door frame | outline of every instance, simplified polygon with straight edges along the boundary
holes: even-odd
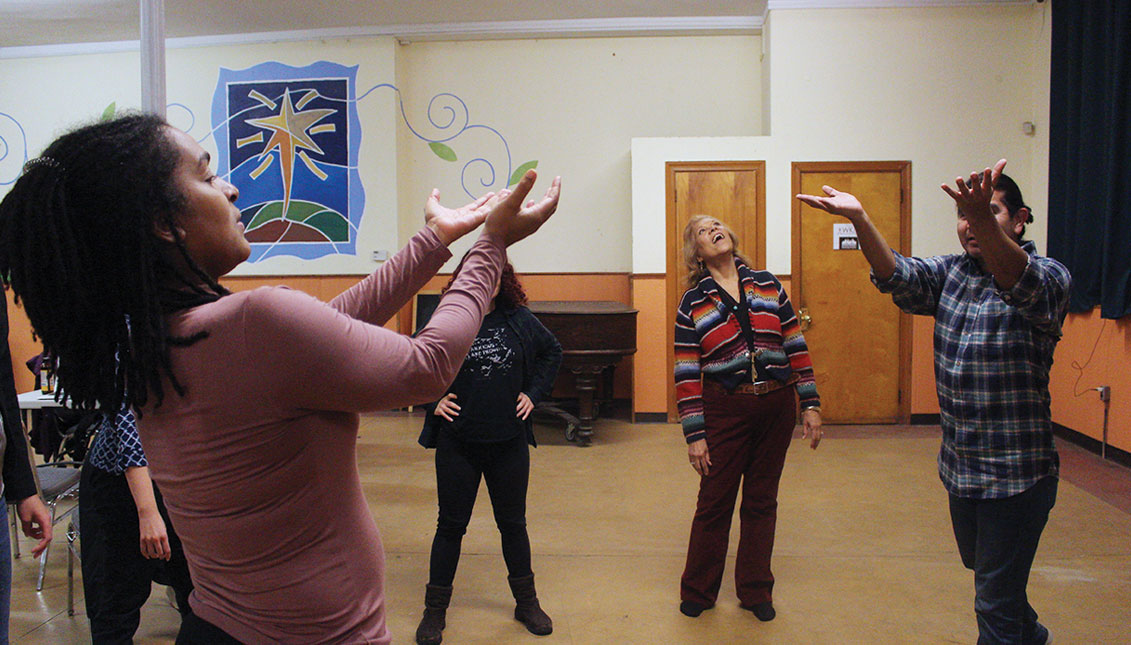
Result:
[[[665,226],[666,236],[666,298],[665,303],[667,327],[666,338],[668,376],[665,380],[667,384],[667,411],[668,423],[679,422],[674,381],[674,341],[675,309],[671,304],[674,295],[683,294],[680,284],[682,277],[682,246],[681,231],[676,231],[677,202],[675,178],[678,172],[715,171],[754,171],[757,193],[755,219],[755,229],[758,242],[753,249],[743,249],[743,253],[755,266],[750,268],[765,269],[765,237],[766,223],[765,218],[766,204],[765,177],[766,161],[733,160],[728,161],[694,161],[690,162],[670,161],[665,163],[665,195],[666,207]]]
[[[901,189],[900,210],[900,241],[898,253],[909,257],[911,245],[911,161],[845,161],[840,162],[793,162],[791,171],[792,179],[792,194],[797,195],[801,190],[801,176],[803,172],[899,172]],[[899,423],[910,423],[911,395],[912,319],[910,314],[900,312],[899,323]],[[792,244],[791,253],[791,298],[798,310],[805,305],[803,290],[801,241],[800,230],[802,201],[793,198],[791,229]]]

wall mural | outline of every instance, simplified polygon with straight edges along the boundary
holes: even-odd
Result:
[[[168,105],[168,120],[203,142],[211,137],[218,152],[217,172],[241,191],[238,203],[252,251],[249,263],[284,255],[309,261],[332,254],[356,255],[357,232],[364,216],[365,191],[357,168],[362,134],[357,104],[375,91],[395,92],[400,114],[408,130],[442,161],[460,163],[459,138],[467,132],[483,132],[499,142],[496,151],[467,151],[459,171],[460,185],[469,198],[516,184],[526,170],[537,167],[536,159],[514,166],[506,138],[494,127],[472,122],[468,105],[453,93],[438,93],[430,100],[425,116],[430,137],[408,117],[399,89],[390,83],[377,84],[356,97],[357,67],[322,61],[301,68],[270,61],[241,70],[220,69],[212,101],[209,133],[193,133],[197,119],[191,108],[179,102]],[[15,117],[0,111],[0,186],[14,184],[28,158],[26,131]],[[105,119],[116,113],[113,103],[101,115]]]
[[[272,62],[237,71],[221,68],[212,102],[212,136],[219,154],[217,171],[240,190],[239,207],[252,250],[250,263],[275,255],[289,255],[309,260],[335,253],[356,254],[356,235],[364,208],[364,191],[356,165],[362,133],[353,95],[357,68],[322,62],[304,67],[293,67]]]

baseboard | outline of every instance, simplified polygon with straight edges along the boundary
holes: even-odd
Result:
[[[1102,442],[1089,436],[1057,423],[1053,422],[1053,429],[1056,436],[1097,455],[1104,454]],[[1125,467],[1131,468],[1131,452],[1109,445],[1106,450],[1106,458]]]
[[[667,413],[655,412],[641,412],[633,414],[633,423],[667,423],[668,420]]]
[[[939,425],[941,421],[941,415],[936,413],[937,414],[912,414],[910,417],[910,425]]]

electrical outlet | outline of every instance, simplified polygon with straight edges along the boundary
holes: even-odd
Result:
[[[372,261],[377,262],[383,262],[388,260],[389,254],[388,250],[374,250],[372,253]]]
[[[1110,401],[1111,393],[1110,386],[1100,386],[1095,389],[1099,392],[1100,401],[1104,402]]]

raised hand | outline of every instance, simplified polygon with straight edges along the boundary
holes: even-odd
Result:
[[[857,198],[849,193],[839,191],[827,185],[821,188],[827,196],[818,196],[803,194],[796,195],[797,199],[811,206],[836,215],[844,216],[853,222],[865,215],[865,211]]]
[[[534,233],[557,209],[560,191],[560,177],[555,177],[543,198],[539,201],[529,200],[523,206],[523,201],[531,190],[538,174],[532,169],[527,171],[523,177],[509,194],[496,195],[485,207],[490,208],[484,231],[486,233],[500,236],[508,246]]]
[[[946,184],[941,185],[942,190],[955,200],[959,212],[969,219],[994,218],[990,205],[999,178],[1007,162],[1006,159],[1001,159],[991,168],[987,168],[980,172],[972,172],[968,183],[961,177],[956,178],[957,191]]]
[[[484,222],[490,210],[489,202],[495,197],[495,193],[491,192],[484,195],[478,199],[457,209],[453,209],[442,206],[439,202],[439,189],[433,189],[425,204],[425,224],[433,230],[444,244],[448,245],[479,226]]]

